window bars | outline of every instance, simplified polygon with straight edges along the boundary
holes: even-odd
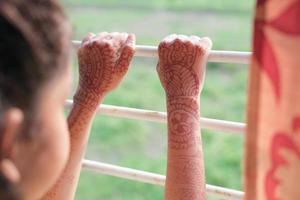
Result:
[[[249,52],[226,51],[213,50],[209,53],[208,60],[210,62],[232,63],[243,64],[249,64],[250,60],[251,53]],[[157,47],[153,46],[137,45],[136,46],[135,51],[135,56],[142,57],[158,57],[157,51]],[[73,46],[77,49],[80,45],[82,41],[72,41]]]
[[[164,186],[165,180],[165,176],[158,174],[127,168],[95,161],[87,160],[83,160],[83,169],[117,177],[157,185]],[[167,114],[163,112],[116,106],[102,104],[98,108],[97,113],[103,115],[117,117],[163,123],[167,123]],[[216,119],[204,118],[200,118],[201,128],[203,128],[218,131],[223,131],[238,134],[244,134],[246,125],[244,123],[228,121]],[[251,55],[251,52],[223,51],[212,50],[208,57],[208,62],[236,63],[241,64],[249,64]],[[242,200],[244,195],[243,192],[217,186],[209,185],[207,183],[206,188],[207,194],[210,196],[228,200]],[[144,57],[157,57],[157,47],[151,46],[136,45],[136,49],[135,56]],[[66,108],[71,108],[73,104],[73,100],[67,100],[65,104]],[[81,43],[80,41],[72,41],[74,48],[77,49]]]

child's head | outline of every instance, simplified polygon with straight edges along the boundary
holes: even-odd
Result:
[[[25,199],[37,199],[51,187],[60,174],[68,158],[69,146],[69,136],[63,110],[63,104],[69,89],[71,77],[69,66],[69,59],[71,44],[71,31],[70,26],[56,0],[0,0],[0,7],[0,168],[0,199],[16,195],[11,191],[14,180]],[[14,175],[14,167],[16,168],[20,178]]]

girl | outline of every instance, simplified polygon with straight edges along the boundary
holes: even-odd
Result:
[[[117,86],[126,73],[133,54],[134,36],[124,33],[102,33],[96,36],[90,34],[86,37],[79,52],[80,72],[80,82],[74,100],[74,106],[70,113],[67,122],[64,118],[63,106],[69,91],[71,80],[70,58],[71,46],[71,31],[69,23],[57,1],[44,1],[30,0],[26,1],[14,0],[1,0],[0,5],[0,123],[1,150],[0,173],[0,199],[73,199],[80,170],[80,165],[87,140],[91,122],[95,112],[96,108],[106,94]]]
[[[80,174],[81,164],[88,138],[92,121],[98,106],[102,101],[105,95],[117,87],[125,76],[134,53],[135,36],[127,33],[110,33],[88,34],[84,39],[78,52],[80,75],[79,85],[74,96],[74,105],[66,121],[64,117],[64,103],[70,89],[71,77],[70,61],[71,43],[71,28],[57,0],[0,0],[0,199],[15,200],[55,199],[62,200],[74,199],[75,192]],[[160,59],[158,66],[158,72],[167,95],[169,118],[169,137],[173,142],[169,143],[167,186],[166,199],[200,199],[204,197],[204,177],[202,159],[202,153],[197,142],[199,126],[198,100],[204,72],[203,63],[207,51],[211,46],[210,41],[206,39],[173,35],[167,38],[161,43],[159,51]],[[181,176],[176,175],[176,170],[187,169]],[[171,178],[177,178],[174,183]]]

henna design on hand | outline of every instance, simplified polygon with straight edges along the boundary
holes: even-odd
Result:
[[[212,46],[211,42],[208,38],[201,39],[195,36],[189,37],[172,35],[167,37],[159,44],[159,62],[157,66],[157,71],[162,84],[165,90],[167,97],[168,129],[168,156],[166,186],[165,200],[196,200],[205,199],[205,184],[204,169],[202,151],[199,146],[201,138],[199,134],[200,130],[200,119],[198,98],[202,88],[205,71],[205,62],[208,52]]]
[[[167,37],[160,43],[159,48],[159,62],[157,66],[157,70],[159,77],[168,97],[179,96],[198,96],[201,90],[205,72],[205,63],[208,52],[211,48],[212,45],[210,39],[206,38],[201,39],[195,36],[187,37],[172,35]]]
[[[93,106],[99,104],[99,98],[116,88],[120,83],[127,72],[134,53],[135,36],[131,34],[129,35],[125,33],[111,33],[111,34],[103,32],[97,35],[89,34],[83,41],[81,46],[78,51],[79,67],[80,76],[78,89],[74,99],[75,102],[86,104],[89,106]]]
[[[199,145],[201,138],[199,135],[200,129],[200,124],[199,119],[200,119],[198,98],[192,97],[171,97],[167,99],[168,127],[168,153],[167,174],[165,200],[199,200],[205,198],[205,182],[202,152]]]
[[[134,43],[135,39],[133,35],[114,33],[100,33],[97,37],[90,33],[83,41],[78,53],[80,74],[79,86],[74,97],[74,104],[68,118],[68,123],[70,134],[70,153],[68,162],[60,178],[54,186],[48,193],[44,199],[74,199],[75,191],[78,181],[81,168],[81,164],[88,141],[92,122],[95,115],[95,109],[102,99],[105,94],[118,86],[126,73],[134,52]]]

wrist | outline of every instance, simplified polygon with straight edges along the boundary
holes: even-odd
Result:
[[[200,120],[200,104],[199,99],[198,97],[190,96],[175,96],[177,97],[173,97],[167,98],[167,108],[168,116],[170,116],[175,113],[180,112],[188,113],[188,115],[194,118],[198,121]]]
[[[199,101],[197,97],[191,96],[193,97],[185,96],[177,96],[168,98],[167,103],[168,128],[168,145],[169,149],[168,153],[175,155],[193,155],[199,151],[199,140],[200,122]]]
[[[95,111],[98,107],[101,102],[102,102],[104,95],[99,95],[89,91],[81,89],[78,89],[75,94],[73,98],[74,100],[74,104],[79,106],[84,107],[89,110],[91,111]]]
[[[186,95],[182,96],[175,96],[167,95],[166,99],[167,101],[167,103],[172,102],[177,102],[175,101],[182,102],[193,102],[193,104],[195,103],[199,104],[200,100],[200,99],[199,95],[185,96]]]

